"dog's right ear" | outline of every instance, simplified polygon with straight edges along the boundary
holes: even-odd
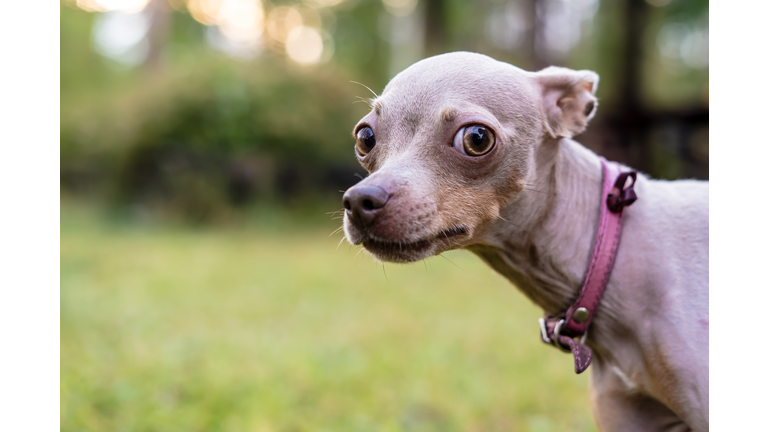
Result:
[[[554,138],[570,138],[584,131],[588,122],[595,114],[597,106],[597,99],[594,95],[597,89],[599,78],[595,72],[584,70],[579,71],[558,67],[549,67],[534,74],[541,89],[544,103],[545,125],[550,135]]]

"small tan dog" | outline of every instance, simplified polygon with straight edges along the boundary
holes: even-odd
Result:
[[[356,155],[370,175],[344,194],[346,239],[362,246],[379,261],[412,262],[453,249],[465,248],[476,254],[551,315],[563,312],[576,298],[584,278],[597,228],[603,176],[598,156],[570,138],[583,131],[595,113],[598,76],[593,72],[551,67],[534,74],[474,53],[452,53],[421,60],[396,76],[372,103],[372,111],[355,126]],[[591,402],[598,426],[602,431],[707,431],[708,427],[708,182],[695,181],[657,181],[640,174],[634,186],[639,201],[625,211],[621,242],[610,278],[589,330],[588,346],[595,352],[591,380]]]

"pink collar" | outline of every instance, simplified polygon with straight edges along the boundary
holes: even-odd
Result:
[[[607,283],[613,266],[619,243],[622,225],[623,208],[632,204],[637,198],[633,189],[636,179],[636,171],[622,172],[619,163],[610,162],[600,157],[603,174],[603,186],[599,224],[589,266],[579,296],[565,313],[555,316],[546,315],[539,319],[542,340],[574,355],[575,369],[577,375],[587,369],[592,359],[592,351],[585,343],[588,329]],[[626,186],[628,176],[633,180]],[[578,342],[573,339],[580,338]]]

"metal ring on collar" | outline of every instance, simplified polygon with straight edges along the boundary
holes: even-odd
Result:
[[[562,346],[559,342],[560,331],[562,327],[565,323],[565,319],[562,319],[556,323],[554,330],[554,336],[552,339],[554,343],[554,345],[560,349],[565,352],[569,352],[571,351],[567,349]]]
[[[547,332],[546,323],[544,318],[539,318],[538,321],[540,325],[541,337],[544,342],[548,344],[553,344],[552,340],[548,337]]]

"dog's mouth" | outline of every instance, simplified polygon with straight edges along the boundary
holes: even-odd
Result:
[[[467,228],[460,226],[444,230],[435,236],[415,241],[410,241],[394,240],[370,236],[361,242],[364,248],[380,259],[387,261],[400,262],[412,262],[425,258],[433,253],[436,245],[451,238],[463,235],[467,233]]]

